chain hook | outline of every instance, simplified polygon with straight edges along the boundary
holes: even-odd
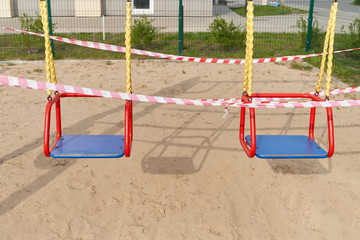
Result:
[[[243,97],[245,97],[248,102],[252,102],[252,97],[248,95],[248,94],[245,90],[243,93]]]

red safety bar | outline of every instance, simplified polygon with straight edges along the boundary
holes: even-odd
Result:
[[[133,131],[132,106],[132,101],[127,100],[125,104],[125,153],[124,153],[126,157],[129,157],[131,152],[132,143],[133,137]]]
[[[49,157],[51,152],[57,143],[60,139],[62,135],[61,122],[61,116],[60,99],[67,97],[97,97],[99,96],[94,96],[82,94],[74,93],[62,93],[55,95],[55,97],[48,102],[46,107],[45,114],[44,140],[44,152],[45,156]],[[125,157],[129,157],[131,152],[131,148],[133,136],[132,108],[132,101],[127,100],[125,104]],[[55,103],[56,119],[56,139],[54,143],[51,148],[49,147],[50,137],[50,131],[51,109]]]
[[[242,146],[248,157],[254,157],[256,153],[256,136],[255,113],[255,108],[249,108],[250,114],[250,128],[251,148],[245,140],[245,133],[244,135],[245,127],[245,123],[246,107],[242,107],[240,111],[240,127],[239,134],[240,142]],[[307,98],[313,101],[324,101],[324,100],[312,94],[290,93],[255,93],[250,97],[253,98]],[[334,135],[333,116],[331,107],[326,107],[327,114],[328,130],[329,146],[328,153],[327,157],[329,158],[333,155],[334,151]],[[315,118],[316,108],[311,108],[310,113],[309,137],[314,140],[314,132]],[[242,97],[243,102],[248,103],[252,103],[246,95]]]

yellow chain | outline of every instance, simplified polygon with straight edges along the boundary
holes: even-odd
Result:
[[[318,81],[316,88],[316,92],[319,92],[320,90],[323,78],[323,76],[325,68],[326,61],[328,48],[329,46],[329,41],[331,30],[332,24],[332,20],[334,4],[332,6],[328,22],[328,25],[326,33],[324,45],[323,49],[323,53],[321,63],[319,76]]]
[[[326,33],[324,45],[322,58],[319,76],[318,81],[316,88],[316,92],[319,92],[322,84],[323,76],[325,70],[326,58],[328,58],[327,68],[326,87],[326,97],[329,97],[330,93],[331,77],[332,70],[333,56],[334,36],[335,34],[336,18],[338,6],[338,2],[333,2],[332,4],[331,11],[328,23],[327,31]]]
[[[55,69],[52,51],[51,50],[50,40],[49,29],[49,25],[47,7],[47,2],[43,0],[40,0],[40,8],[43,27],[45,43],[45,51],[46,71],[46,76],[47,82],[57,83]],[[48,90],[47,93],[50,96],[52,93],[52,91]]]
[[[132,89],[131,72],[131,1],[128,0],[127,3],[127,10],[126,21],[125,38],[125,42],[126,50],[125,48],[126,56],[126,68],[127,84],[127,88],[126,93],[132,93]]]
[[[246,58],[245,62],[244,81],[243,92],[247,92],[247,93],[250,97],[252,94],[252,71],[253,65],[252,67],[253,59],[253,44],[254,36],[253,38],[254,28],[253,30],[254,25],[253,18],[254,20],[254,15],[253,13],[254,9],[253,5],[253,1],[248,1],[247,6],[247,27],[246,48]]]
[[[334,10],[333,9],[332,25],[330,37],[329,48],[329,54],[328,58],[327,73],[326,82],[325,95],[328,99],[330,95],[331,80],[332,68],[333,61],[334,41],[336,23],[336,19],[338,6],[338,2],[333,2]]]

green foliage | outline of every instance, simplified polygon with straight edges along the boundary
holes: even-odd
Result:
[[[36,12],[36,17],[31,17],[25,13],[19,19],[21,25],[21,29],[25,31],[28,31],[38,33],[43,33],[43,28],[41,16],[37,13]]]
[[[358,18],[353,21],[353,22],[349,24],[348,29],[349,33],[348,34],[345,30],[345,26],[343,25],[341,28],[342,33],[346,35],[346,47],[352,48],[353,47],[358,47],[360,44],[360,19]]]
[[[319,28],[318,20],[315,17],[312,24],[311,41],[311,48],[316,49],[316,48],[320,48],[323,44],[323,33],[322,28]],[[298,46],[298,47],[302,49],[306,48],[306,44],[308,28],[308,21],[301,16],[299,20],[297,20],[298,33],[300,34],[300,42]]]
[[[134,21],[134,25],[132,28],[132,40],[134,44],[143,48],[149,47],[158,33],[160,29],[152,25],[154,19],[148,19],[146,15],[142,15],[140,19],[135,19]]]
[[[342,47],[348,49],[352,48],[356,48],[360,46],[360,19],[358,18],[348,25],[348,32],[345,31],[345,26],[342,26],[341,29],[344,38],[342,42],[343,42],[344,46]],[[342,61],[346,62],[347,66],[354,66],[350,69],[354,74],[352,75],[357,75],[357,79],[354,80],[356,81],[350,81],[349,83],[350,85],[354,85],[359,84],[360,76],[360,52],[358,51],[350,51],[352,52],[347,52],[343,54],[343,58]]]
[[[360,5],[360,0],[354,0],[353,4],[358,5]]]
[[[25,13],[19,19],[21,27],[21,30],[38,33],[44,33],[43,29],[42,20],[41,16],[37,13],[36,12],[36,17],[31,17]],[[27,34],[22,34],[23,42],[23,43],[26,47],[28,49],[28,53],[43,51],[44,49],[44,40],[36,36],[32,36]],[[55,30],[56,24],[52,24],[53,30]]]
[[[300,9],[289,7],[281,6],[277,7],[271,6],[267,6],[255,5],[254,8],[254,16],[267,16],[282,15],[297,14],[301,14],[308,13],[308,11]],[[230,9],[239,15],[243,17],[246,17],[247,12],[245,7],[232,7]]]
[[[229,49],[230,47],[237,46],[241,48],[245,45],[245,38],[246,34],[244,30],[240,25],[238,26],[235,25],[231,19],[231,23],[228,23],[223,18],[218,15],[216,15],[216,17],[210,25],[209,28],[216,42],[220,43],[225,49]]]

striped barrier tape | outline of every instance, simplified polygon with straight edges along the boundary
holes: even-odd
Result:
[[[357,87],[353,87],[337,89],[330,90],[330,95],[334,95],[345,94],[351,93],[360,92],[360,88],[358,85]],[[241,98],[229,98],[225,99],[195,99],[199,101],[216,102],[220,101],[221,102],[226,102],[231,104],[232,103],[241,102]],[[255,102],[259,102],[270,101],[272,102],[284,100],[289,100],[294,98],[256,98],[252,100]],[[324,97],[325,95],[325,91],[320,91],[318,96],[320,97]],[[305,94],[315,94],[315,92],[308,92]]]
[[[222,59],[208,58],[190,57],[159,53],[148,51],[136,49],[132,49],[131,52],[136,55],[146,56],[165,59],[181,61],[190,62],[196,62],[229,64],[244,64],[246,59]],[[51,39],[58,41],[80,46],[108,51],[115,52],[125,53],[125,47],[95,42],[78,40],[72,39],[53,36],[50,36]],[[279,62],[295,60],[313,57],[322,56],[322,53],[315,53],[317,54],[302,55],[298,55],[281,57],[269,58],[257,59],[253,59],[253,63],[260,63]],[[0,29],[8,30],[17,32],[39,36],[44,37],[43,34],[36,33],[15,29],[0,26]],[[360,50],[360,48],[355,48],[351,49],[337,51],[334,51],[334,53],[339,53]]]
[[[111,98],[144,102],[171,104],[183,105],[202,106],[224,106],[227,110],[229,106],[234,107],[264,108],[309,108],[332,107],[341,107],[360,106],[360,99],[352,100],[342,100],[318,102],[314,101],[302,102],[269,102],[265,103],[259,102],[246,103],[240,102],[231,102],[225,99],[223,101],[199,100],[187,99],[171,98],[155,96],[150,96],[135,94],[128,94],[120,92],[115,92],[79,87],[43,82],[21,78],[13,77],[4,75],[0,75],[0,85],[12,86],[17,87],[42,90],[49,90],[70,93],[77,93],[107,98]],[[337,93],[344,93],[351,90],[338,89],[333,91]]]

